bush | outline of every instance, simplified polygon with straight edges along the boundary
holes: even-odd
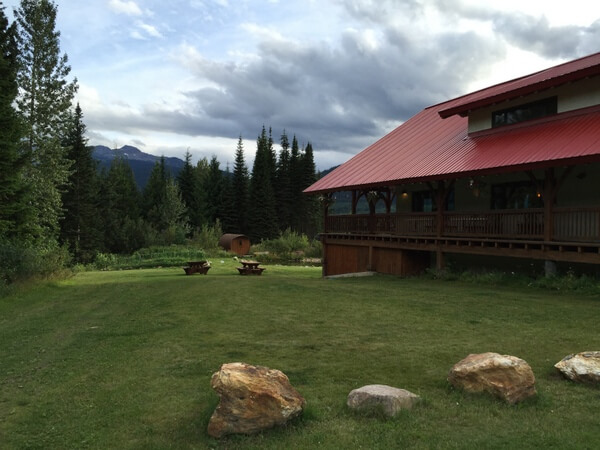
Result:
[[[66,247],[60,247],[57,243],[44,248],[29,247],[18,243],[4,243],[0,245],[0,280],[6,285],[10,284],[16,281],[24,280],[32,278],[44,278],[57,273],[65,269],[72,259]]]
[[[217,219],[214,226],[212,226],[205,224],[201,228],[196,230],[192,238],[192,243],[196,246],[203,249],[208,252],[215,251],[219,249],[218,243],[220,239],[223,234],[222,228],[219,220]]]
[[[279,238],[263,241],[258,245],[254,247],[255,251],[267,251],[276,255],[282,259],[296,260],[308,257],[321,258],[322,246],[320,241],[314,240],[310,241],[306,235],[293,231],[288,228],[280,234]]]

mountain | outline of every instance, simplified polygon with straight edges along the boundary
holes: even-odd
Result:
[[[111,149],[105,146],[94,146],[93,156],[99,163],[99,170],[103,168],[108,169],[113,159],[119,157],[127,161],[133,172],[136,183],[141,190],[145,188],[151,172],[156,162],[160,161],[161,157],[145,153],[133,146],[126,145],[118,149]],[[165,157],[165,167],[175,178],[184,165],[184,161],[175,157]]]

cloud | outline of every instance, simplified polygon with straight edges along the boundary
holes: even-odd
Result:
[[[142,15],[142,11],[138,5],[132,0],[128,1],[118,0],[110,0],[109,5],[110,8],[117,13],[129,15],[138,16]]]
[[[161,38],[164,36],[159,32],[157,28],[149,24],[145,23],[141,21],[136,21],[136,25],[139,29],[143,30],[146,34],[152,37]]]

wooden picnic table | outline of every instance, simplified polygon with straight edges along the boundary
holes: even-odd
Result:
[[[242,267],[238,267],[237,269],[241,275],[261,275],[265,268],[259,267],[260,263],[256,261],[247,261],[243,260],[239,262],[242,264]]]
[[[211,266],[206,260],[202,260],[200,261],[193,261],[187,262],[188,266],[184,268],[186,275],[192,275],[197,273],[206,275]]]

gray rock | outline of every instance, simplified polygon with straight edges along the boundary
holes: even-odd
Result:
[[[589,383],[600,383],[600,351],[588,351],[569,355],[564,358],[554,366],[558,370],[566,377],[576,382]]]
[[[387,417],[393,417],[401,410],[411,409],[416,403],[420,401],[420,397],[406,390],[384,385],[367,385],[351,391],[348,396],[347,400],[347,404],[350,409],[358,411],[372,411],[381,410]]]

